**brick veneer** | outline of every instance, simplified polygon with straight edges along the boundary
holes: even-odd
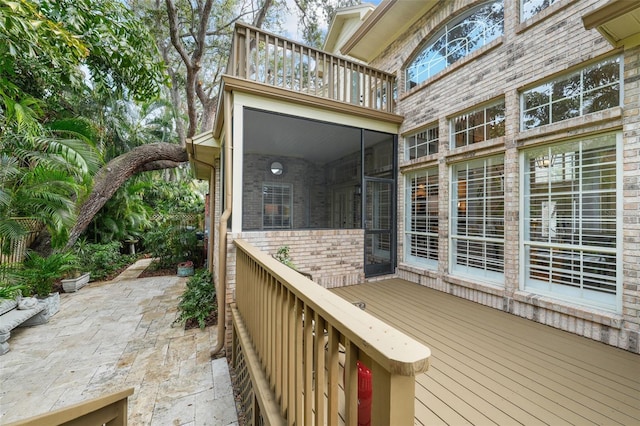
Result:
[[[330,288],[356,284],[364,282],[364,231],[360,229],[352,230],[305,230],[283,231],[266,231],[234,233],[228,233],[227,260],[227,290],[226,299],[228,304],[235,300],[235,259],[236,252],[233,239],[243,239],[265,252],[274,255],[281,246],[288,246],[293,263],[301,271],[310,273],[314,282],[326,288]],[[231,340],[231,329],[230,316],[227,315],[227,329],[226,344],[229,345]]]
[[[639,279],[640,263],[640,73],[640,48],[624,51],[613,49],[596,30],[585,31],[581,16],[603,3],[596,0],[561,0],[524,23],[519,20],[519,1],[505,1],[505,20],[504,35],[409,91],[404,90],[405,80],[402,69],[426,40],[453,17],[480,2],[467,0],[452,0],[441,2],[372,62],[372,66],[395,73],[398,79],[397,112],[406,117],[400,132],[407,134],[434,124],[439,126],[440,137],[439,154],[405,162],[402,138],[399,149],[400,166],[398,207],[399,277],[549,325],[639,353],[640,311]],[[523,148],[604,131],[622,131],[624,143],[624,209],[618,216],[624,224],[622,312],[614,313],[582,307],[520,290],[520,190],[519,157]],[[454,162],[501,153],[505,158],[505,286],[500,287],[451,275],[449,271],[449,169]],[[522,132],[519,125],[520,107],[519,93],[524,87],[580,66],[583,62],[622,52],[624,59],[624,106]],[[403,258],[404,173],[423,167],[438,167],[440,176],[439,187],[439,265],[436,271],[409,265]],[[463,111],[497,99],[504,99],[506,107],[506,129],[504,137],[461,148],[449,147],[449,119]]]

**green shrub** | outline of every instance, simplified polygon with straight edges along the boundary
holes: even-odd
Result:
[[[41,297],[47,297],[52,291],[56,280],[63,277],[66,273],[75,267],[76,257],[74,254],[68,252],[64,253],[54,253],[46,257],[44,257],[34,252],[30,252],[23,263],[23,268],[19,273],[23,281],[24,285],[28,286],[31,293]]]
[[[290,247],[288,246],[280,246],[274,256],[274,258],[277,260],[293,269],[297,269],[291,258],[290,253]]]
[[[187,287],[180,300],[178,307],[179,315],[175,322],[185,323],[192,319],[196,320],[201,329],[205,328],[207,318],[217,309],[215,288],[212,276],[208,270],[198,270],[187,282]]]
[[[189,260],[194,261],[195,265],[199,264],[200,256],[198,252],[198,243],[196,231],[195,227],[188,227],[178,224],[165,223],[158,223],[158,226],[145,233],[143,238],[145,249],[156,260],[158,269],[173,267],[182,262]]]
[[[17,268],[15,266],[7,264],[0,264],[0,299],[14,299],[21,294],[27,294],[29,290],[28,286],[19,283],[20,279]]]
[[[110,276],[111,274],[132,263],[136,260],[136,255],[124,255],[120,253],[120,243],[116,241],[103,244],[90,244],[82,243],[82,248],[77,248],[78,255],[81,259],[83,272],[91,272],[91,279],[98,281]]]

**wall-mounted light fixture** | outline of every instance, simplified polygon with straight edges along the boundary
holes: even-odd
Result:
[[[270,171],[273,175],[278,176],[282,175],[284,172],[284,168],[282,163],[278,161],[275,161],[271,163],[270,167]]]

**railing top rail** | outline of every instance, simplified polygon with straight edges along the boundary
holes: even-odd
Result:
[[[289,44],[304,48],[322,55],[326,55],[327,58],[333,58],[342,62],[352,64],[357,67],[373,71],[382,78],[383,76],[395,80],[395,74],[389,73],[369,66],[363,63],[355,61],[351,59],[321,50],[274,33],[269,32],[259,28],[240,22],[236,22],[234,31],[239,34],[248,29],[248,30],[269,36],[271,38],[276,38],[281,41],[285,41]]]
[[[242,239],[233,240],[237,248],[245,252],[266,269],[302,301],[326,320],[342,334],[388,371],[393,374],[408,376],[414,376],[427,370],[430,351],[427,347],[401,332],[369,314],[303,276]]]
[[[134,388],[130,388],[105,395],[86,401],[82,402],[66,407],[39,415],[23,420],[11,423],[6,426],[34,426],[46,424],[56,425],[68,423],[90,414],[120,401],[125,400],[134,393]]]

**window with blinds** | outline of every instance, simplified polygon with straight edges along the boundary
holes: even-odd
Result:
[[[619,255],[617,248],[619,222],[617,212],[621,209],[617,196],[618,186],[617,135],[611,134],[524,151],[524,215],[525,287],[529,290],[563,296],[573,301],[609,308],[615,308],[619,281],[617,270]]]
[[[453,273],[466,274],[503,284],[504,280],[504,156],[498,156],[457,164],[452,167],[451,207],[451,267]]]
[[[263,183],[263,229],[287,229],[291,228],[292,192],[291,184],[267,183]]]
[[[439,177],[437,168],[431,168],[412,173],[406,176],[406,200],[405,241],[405,262],[437,268],[438,254],[438,191]]]

